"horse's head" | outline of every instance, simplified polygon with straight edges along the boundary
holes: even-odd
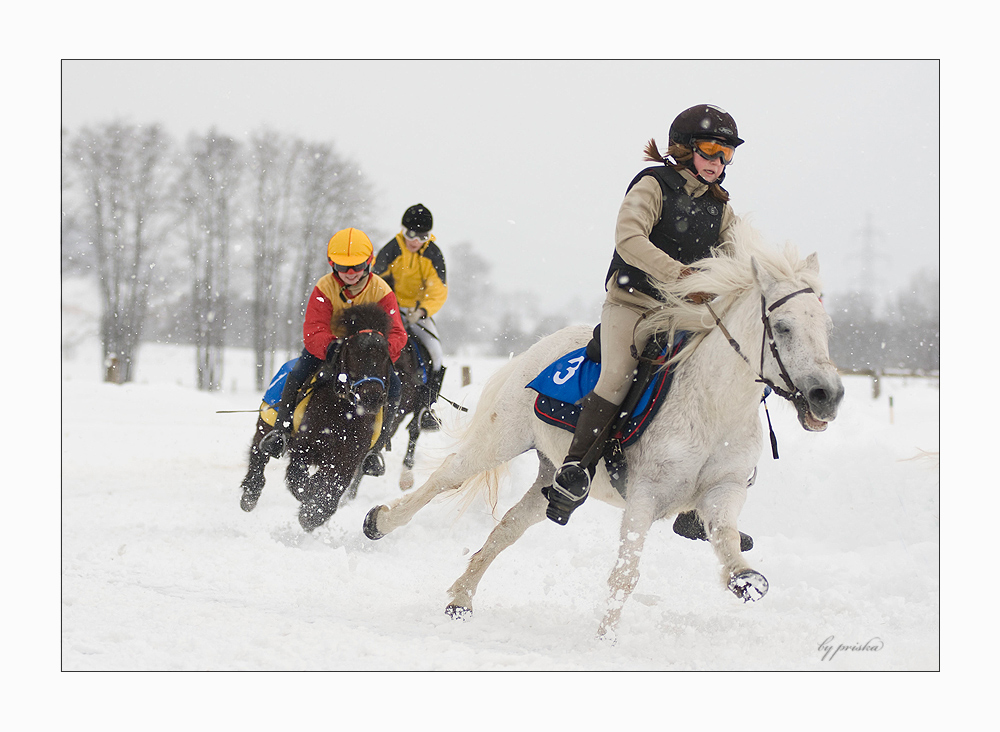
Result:
[[[392,367],[386,335],[391,326],[390,318],[378,305],[366,304],[346,309],[341,315],[339,322],[347,334],[337,356],[337,364],[333,370],[338,374],[337,378],[354,401],[359,413],[374,413],[384,404],[388,387],[389,371]]]
[[[799,421],[807,431],[825,431],[828,422],[835,418],[844,393],[843,384],[829,355],[828,341],[832,323],[820,300],[818,286],[818,259],[815,252],[801,262],[795,277],[775,277],[755,259],[751,259],[752,273],[761,293],[761,318],[763,325],[760,368],[762,380],[795,406]]]

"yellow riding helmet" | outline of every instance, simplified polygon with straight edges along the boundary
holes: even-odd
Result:
[[[360,230],[353,228],[349,228],[337,232],[330,240],[328,246],[328,259],[331,265],[352,266],[363,264],[371,259],[373,255],[373,246],[368,236]]]

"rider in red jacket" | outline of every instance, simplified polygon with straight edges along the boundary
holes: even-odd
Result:
[[[344,309],[365,303],[377,303],[389,316],[393,327],[386,335],[391,360],[395,363],[408,338],[402,322],[395,294],[386,282],[371,272],[373,247],[365,232],[350,227],[336,233],[328,242],[328,259],[333,271],[318,281],[308,301],[303,328],[304,348],[298,361],[288,374],[277,409],[276,425],[261,441],[259,449],[273,457],[279,457],[284,453],[292,426],[292,419],[297,393],[307,378],[312,375],[323,361],[332,357],[345,333],[338,332],[338,316]],[[387,418],[381,434],[387,438],[400,400],[401,383],[397,374],[392,369],[388,393]]]

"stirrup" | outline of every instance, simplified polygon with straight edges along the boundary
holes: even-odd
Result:
[[[380,452],[372,451],[365,456],[363,464],[363,470],[365,475],[376,477],[384,475],[386,470],[384,460]]]
[[[549,502],[546,512],[546,517],[559,525],[566,525],[573,511],[583,503],[589,494],[590,480],[591,476],[588,470],[582,467],[579,461],[570,461],[563,464],[557,471],[552,485],[543,489],[543,494],[547,497]]]
[[[422,431],[436,431],[440,429],[440,421],[430,407],[423,407],[420,412],[420,419],[419,423]]]
[[[582,501],[588,495],[590,484],[590,475],[587,469],[583,468],[579,461],[566,461],[556,470],[553,487],[567,499],[576,502]]]
[[[274,458],[280,458],[284,453],[287,447],[288,433],[284,430],[275,428],[262,438],[258,448],[262,452]]]

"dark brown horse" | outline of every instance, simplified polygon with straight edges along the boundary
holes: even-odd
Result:
[[[297,429],[290,435],[288,446],[289,463],[286,474],[286,483],[289,490],[300,503],[299,523],[308,532],[321,525],[336,512],[341,496],[347,491],[353,491],[360,480],[362,462],[372,445],[374,432],[386,399],[392,365],[385,335],[390,329],[389,317],[378,305],[366,304],[345,309],[339,320],[347,334],[336,356],[321,365],[312,383],[307,383],[300,392],[300,398],[308,394],[309,399]],[[264,487],[264,469],[270,457],[259,449],[260,440],[272,427],[259,417],[251,448],[248,471],[242,483],[243,495],[240,506],[245,511],[253,510]]]
[[[407,325],[408,341],[394,365],[401,381],[401,397],[396,416],[389,428],[391,432],[389,438],[393,437],[407,414],[412,415],[407,427],[408,439],[406,451],[402,462],[403,466],[400,477],[400,489],[406,490],[412,487],[414,481],[412,471],[415,460],[415,452],[416,444],[421,432],[420,415],[422,409],[428,405],[428,383],[431,377],[431,358],[426,348]],[[392,449],[390,443],[386,449]]]

